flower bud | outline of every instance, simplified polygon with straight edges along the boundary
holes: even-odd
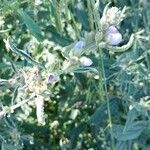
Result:
[[[92,61],[91,59],[84,56],[80,58],[80,61],[83,66],[91,66],[93,62]]]
[[[112,8],[107,7],[109,6],[109,4],[107,5],[106,6],[104,10],[103,15],[100,21],[102,26],[102,28],[106,29],[107,28],[112,25],[116,26],[120,24],[120,22],[124,19],[125,15],[126,7],[124,7],[121,11],[120,9],[116,7],[110,7]]]
[[[83,40],[81,40],[77,42],[74,47],[72,53],[73,51],[73,55],[78,56],[80,56],[81,53],[83,48],[86,46],[86,42]]]
[[[112,26],[111,26],[106,30],[107,36],[106,38],[107,42],[111,45],[115,45],[113,46],[117,45],[122,42],[122,36],[120,32],[118,31],[116,27]]]
[[[74,47],[75,50],[79,50],[85,47],[86,43],[85,41],[81,40],[77,42]]]

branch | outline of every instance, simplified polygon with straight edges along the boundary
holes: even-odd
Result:
[[[9,107],[5,106],[7,107],[3,109],[5,110],[0,111],[0,117],[7,113],[12,112],[10,113],[14,112],[14,110],[20,107],[24,104],[32,100],[35,96],[35,95],[31,96],[29,99],[25,100],[24,100],[12,106]]]

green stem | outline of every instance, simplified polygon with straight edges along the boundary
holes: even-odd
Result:
[[[62,27],[61,14],[60,2],[56,1],[58,0],[53,0],[52,3],[52,4],[54,11],[55,25],[58,32],[62,35],[63,34],[62,31],[63,33],[62,29],[63,31]]]
[[[102,69],[101,67],[102,71],[101,69],[102,73],[102,76],[104,84],[104,90],[106,98],[107,104],[108,117],[109,121],[110,131],[111,137],[112,149],[114,150],[115,148],[114,143],[114,139],[112,133],[112,121],[110,107],[109,98],[107,88],[106,79],[104,65],[102,51],[103,50],[99,48],[100,53],[101,65]]]
[[[103,83],[101,82],[99,83],[99,87],[101,91],[102,89],[102,94],[105,93],[106,100],[107,102],[107,106],[108,116],[110,128],[111,139],[112,149],[112,150],[116,149],[114,147],[114,139],[112,133],[112,122],[111,115],[110,106],[108,93],[107,88],[106,79],[104,65],[103,59],[102,50],[98,45],[97,43],[97,46],[100,52],[101,69],[100,67],[99,71],[100,75],[103,81]],[[92,8],[93,6],[93,11],[94,21],[96,29],[96,31],[97,33],[100,28],[101,30],[101,27],[99,21],[99,16],[100,18],[98,10],[99,8],[99,0],[96,0],[96,2],[93,0],[91,0]],[[104,100],[104,95],[102,95],[102,96]],[[105,85],[104,86],[104,87],[101,86]]]
[[[104,94],[103,80],[102,71],[101,72],[102,65],[100,61],[98,64],[99,78],[99,82],[98,86],[100,86],[98,88],[100,89],[98,90],[102,92],[99,92],[99,96],[101,101],[104,102],[105,101],[104,96],[105,92]],[[100,59],[101,59],[101,58],[100,57]]]
[[[64,4],[65,10],[65,15],[66,21],[69,25],[69,15],[68,2],[67,0],[64,0],[64,2],[65,6]],[[61,6],[63,6],[62,4]]]
[[[88,18],[90,25],[91,30],[93,31],[94,29],[94,21],[93,14],[91,6],[91,1],[89,0],[87,2],[88,14]]]

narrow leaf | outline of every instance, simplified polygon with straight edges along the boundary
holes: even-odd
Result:
[[[17,48],[12,42],[10,38],[8,38],[8,39],[4,41],[6,45],[7,48],[12,50],[14,52],[18,54],[24,58],[29,62],[32,64],[36,65],[42,68],[44,68],[44,66],[37,62],[28,54],[24,51],[20,49]]]
[[[30,31],[35,37],[37,40],[42,41],[43,41],[44,37],[42,35],[40,28],[36,22],[24,11],[22,10],[18,10],[18,12],[22,20],[23,20],[27,27]]]
[[[81,1],[77,3],[75,7],[75,12],[76,16],[81,23],[84,29],[88,31],[90,30],[89,27],[91,25],[89,25],[87,13],[86,14],[84,6],[83,1],[82,3]]]

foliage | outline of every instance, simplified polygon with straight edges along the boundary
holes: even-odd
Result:
[[[141,1],[129,0],[124,1],[118,0],[113,0],[109,1],[103,0],[90,0],[86,1],[78,0],[22,0],[11,1],[5,0],[1,0],[0,7],[0,51],[1,49],[0,61],[0,142],[2,150],[23,149],[27,150],[36,149],[40,150],[73,149],[96,149],[100,150],[111,149],[121,150],[138,149],[149,150],[150,128],[150,51],[149,36],[150,30],[150,3],[145,0]],[[111,32],[107,30],[111,25]],[[112,40],[118,40],[117,35],[120,41],[109,41]]]

